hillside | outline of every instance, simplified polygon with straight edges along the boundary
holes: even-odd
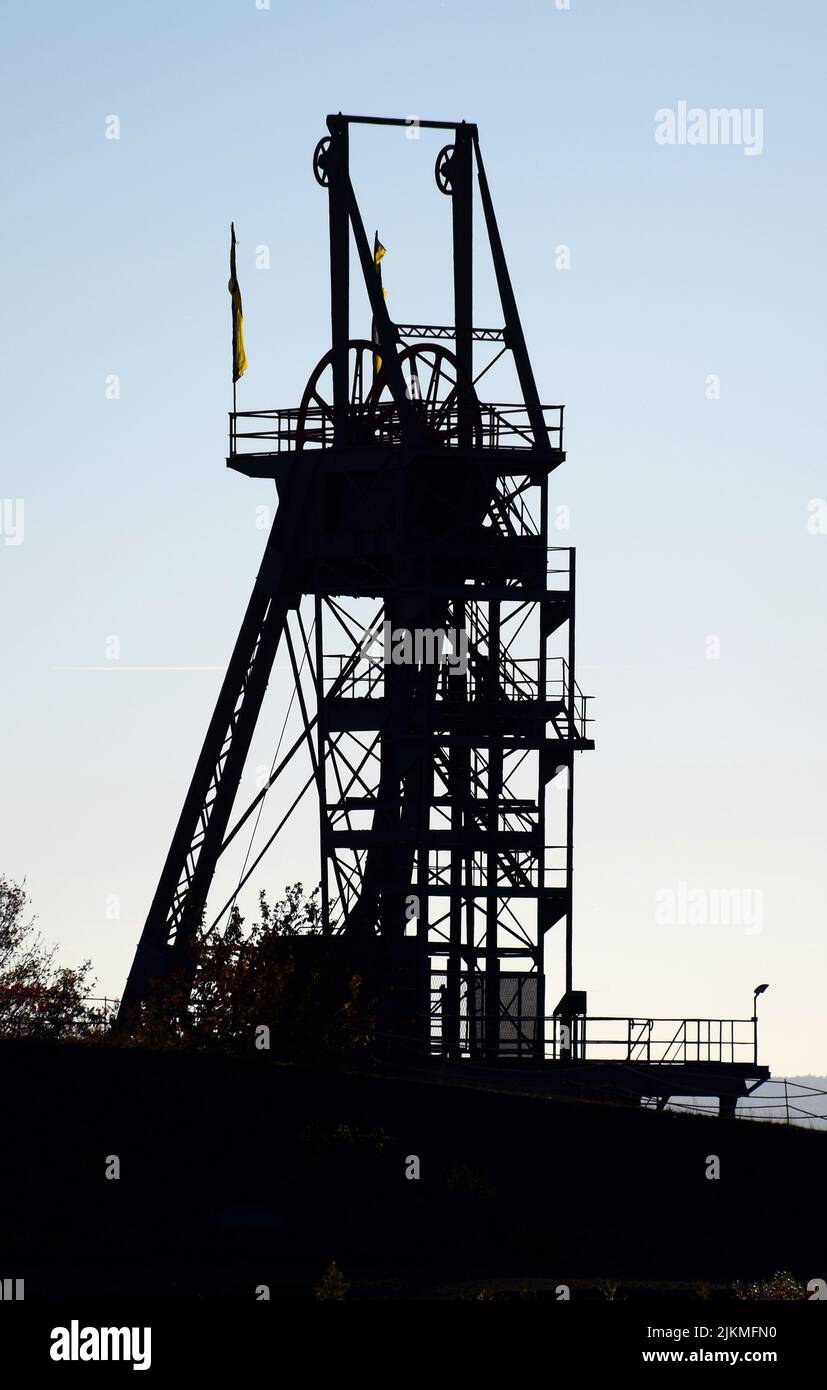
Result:
[[[696,1281],[723,1286],[788,1268],[803,1280],[824,1275],[825,1207],[817,1198],[827,1157],[827,1135],[792,1128],[533,1097],[342,1071],[313,1072],[253,1059],[8,1042],[0,1046],[0,1073],[9,1125],[0,1157],[4,1258],[9,1270],[26,1278],[27,1298],[80,1294],[255,1297],[254,1288],[266,1283],[273,1297],[307,1297],[332,1257],[352,1283],[352,1297],[455,1296],[493,1282],[542,1290],[563,1282],[693,1286]],[[706,1178],[707,1157],[720,1157],[720,1181]],[[420,1179],[405,1178],[412,1154],[420,1159]],[[120,1160],[120,1179],[105,1178],[113,1155]]]

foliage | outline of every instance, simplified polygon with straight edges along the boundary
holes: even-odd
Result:
[[[807,1300],[808,1295],[804,1286],[788,1271],[777,1271],[770,1279],[753,1282],[744,1286],[736,1283],[734,1290],[736,1299],[744,1301],[798,1301]]]
[[[302,1139],[307,1146],[309,1161],[315,1167],[323,1169],[340,1169],[349,1161],[355,1162],[363,1173],[367,1166],[381,1158],[393,1141],[392,1136],[380,1127],[364,1128],[347,1123],[332,1124],[324,1121],[312,1121],[302,1132]]]
[[[221,932],[199,929],[195,945],[195,980],[190,994],[181,980],[168,982],[142,1010],[134,1035],[137,1041],[161,1046],[218,1047],[229,1050],[247,1050],[256,1045],[280,1056],[325,1054],[361,1050],[371,1041],[375,1030],[375,1007],[359,971],[349,967],[337,948],[342,938],[323,938],[318,888],[307,896],[300,882],[288,887],[284,898],[271,905],[263,891],[259,896],[259,920],[247,927],[237,907],[232,909],[226,928]]]
[[[0,874],[0,1037],[62,1039],[84,1038],[100,1021],[94,1011],[88,1009],[84,1001],[93,986],[89,978],[91,966],[88,961],[73,969],[56,965],[54,959],[57,948],[45,945],[35,926],[36,919],[27,915],[28,896],[23,886]]]
[[[600,1290],[604,1298],[608,1301],[626,1301],[620,1292],[620,1286],[618,1282],[614,1280],[606,1280],[600,1286]]]
[[[314,1297],[320,1301],[339,1301],[345,1299],[351,1287],[350,1282],[345,1279],[335,1260],[331,1259],[319,1283],[314,1290]]]

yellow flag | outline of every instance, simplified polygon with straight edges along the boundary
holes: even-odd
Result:
[[[236,239],[233,222],[231,225],[230,276],[228,284],[232,306],[232,332],[233,378],[234,384],[245,372],[248,366],[244,344],[244,327],[241,295],[236,272]]]
[[[387,301],[387,291],[382,284],[381,273],[381,262],[386,254],[386,248],[383,246],[378,237],[378,231],[376,231],[374,245],[374,262],[376,271],[380,278],[380,285],[382,289],[383,298]],[[377,353],[374,359],[374,375],[378,375],[381,369],[382,363],[382,357]],[[374,342],[378,342],[378,333],[374,324],[373,336]]]

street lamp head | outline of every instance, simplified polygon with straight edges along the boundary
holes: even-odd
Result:
[[[756,997],[766,991],[769,987],[768,983],[763,983],[754,988],[754,996]]]

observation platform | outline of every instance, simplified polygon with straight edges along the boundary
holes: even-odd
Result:
[[[427,453],[461,453],[463,457],[494,466],[500,475],[535,469],[542,459],[544,473],[552,471],[566,459],[563,447],[564,405],[541,406],[550,449],[538,451],[526,407],[522,404],[449,402],[414,397],[412,401],[414,420],[421,425],[415,447]],[[249,477],[272,477],[274,463],[298,452],[337,452],[337,437],[332,406],[322,404],[256,411],[237,411],[229,413],[229,448],[227,466]],[[364,450],[398,448],[403,444],[402,424],[398,407],[391,401],[367,402],[349,407],[347,426],[347,454],[360,450],[363,466],[369,465]]]
[[[443,1074],[469,1084],[489,1085],[540,1094],[639,1104],[649,1100],[662,1110],[671,1097],[717,1097],[720,1117],[734,1117],[738,1101],[770,1078],[770,1068],[758,1062],[756,1019],[650,1019],[609,1016],[579,1016],[565,1023],[559,1015],[543,1018],[542,1037],[537,1037],[536,1019],[512,1014],[501,1019],[495,1057],[485,1048],[485,1019],[460,1019],[460,1056],[451,1057],[442,1034],[442,1022],[432,1015],[431,1055],[441,1058]]]

